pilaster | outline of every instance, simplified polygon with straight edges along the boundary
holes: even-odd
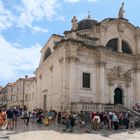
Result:
[[[134,68],[135,76],[135,81],[136,79],[135,84],[135,88],[136,86],[135,91],[135,99],[136,103],[140,103],[140,65],[136,65]]]
[[[77,80],[76,77],[76,69],[77,71],[76,66],[78,62],[77,50],[78,46],[77,44],[70,43],[72,44],[68,44],[65,49],[65,59],[67,67],[67,70],[68,74],[67,72],[68,87],[69,89],[68,90],[66,108],[70,109],[71,105],[71,95],[72,97],[74,93],[75,95],[76,87]]]
[[[135,34],[136,46],[136,52],[139,53],[140,53],[140,28],[138,27],[137,26]]]
[[[99,72],[99,91],[98,89],[99,92],[98,97],[99,103],[104,103],[105,101],[104,102],[105,98],[105,64],[107,63],[103,62],[98,62]]]
[[[96,65],[97,69],[96,73],[97,71],[97,83],[96,87],[97,91],[97,102],[100,103],[104,103],[105,101],[104,102],[105,98],[105,72],[106,58],[105,48],[101,46],[98,48],[97,56]]]

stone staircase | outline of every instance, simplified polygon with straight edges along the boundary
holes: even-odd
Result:
[[[122,112],[126,111],[124,112],[129,111],[129,113],[134,120],[135,121],[135,125],[136,127],[140,127],[140,113],[136,111],[135,111],[132,109],[128,108],[123,105],[117,104],[119,105],[116,105],[119,109],[122,108],[120,109],[124,111]]]
[[[121,108],[121,110],[126,111],[130,111],[132,115],[136,116],[140,116],[140,113],[132,109],[126,107],[123,105],[120,104],[116,105],[118,108]]]

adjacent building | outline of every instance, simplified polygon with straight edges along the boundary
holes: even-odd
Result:
[[[30,89],[29,91],[31,83],[35,81],[35,77],[31,77],[25,76],[25,78],[19,78],[16,82],[10,83],[8,83],[5,87],[4,86],[1,90],[0,98],[1,104],[3,107],[7,107],[8,108],[13,106],[17,106],[22,107],[27,106],[29,108],[31,98]]]
[[[2,106],[2,88],[4,87],[0,86],[0,106]]]

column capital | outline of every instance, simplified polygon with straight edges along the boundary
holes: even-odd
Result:
[[[100,66],[105,66],[107,62],[105,61],[99,61],[95,63]]]

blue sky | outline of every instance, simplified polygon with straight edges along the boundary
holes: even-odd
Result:
[[[89,10],[90,12],[91,18],[95,19],[99,21],[103,20],[105,18],[110,17],[114,18],[117,17],[119,8],[123,0],[0,0],[0,61],[0,85],[4,86],[5,85],[10,82],[14,82],[19,78],[23,77],[26,75],[32,76],[34,71],[38,66],[40,59],[40,51],[43,46],[47,41],[48,39],[53,33],[62,35],[65,30],[71,30],[71,20],[74,15],[77,16],[79,21],[87,17]],[[125,4],[124,6],[125,12],[125,16],[130,22],[136,26],[140,26],[140,14],[138,14],[139,9],[140,5],[140,0],[124,0]]]

